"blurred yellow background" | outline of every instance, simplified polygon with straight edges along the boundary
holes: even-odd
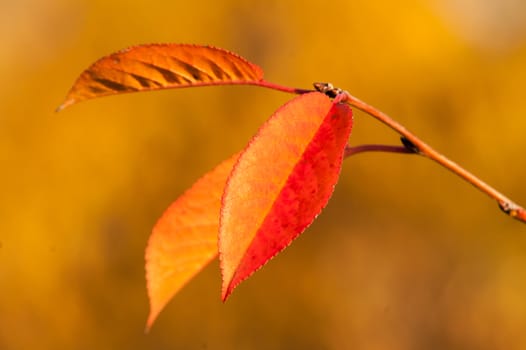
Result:
[[[242,147],[270,113],[293,96],[253,87],[211,87],[114,96],[82,103],[57,114],[53,113],[80,72],[99,57],[133,44],[159,42],[211,44],[231,50],[262,66],[268,80],[308,89],[313,81],[329,81],[386,112],[441,151],[521,204],[526,204],[526,2],[519,0],[456,0],[345,1],[268,1],[22,0],[0,2],[0,160],[1,168],[0,233],[0,349],[525,349],[526,344],[526,227],[500,213],[495,203],[439,166],[416,156],[368,154],[346,159],[339,186],[325,211],[300,239],[236,290],[226,305],[220,302],[220,278],[217,262],[209,267],[170,303],[147,336],[143,334],[147,311],[143,253],[151,227],[169,203],[202,174]],[[352,143],[398,143],[398,136],[364,114],[356,113]]]

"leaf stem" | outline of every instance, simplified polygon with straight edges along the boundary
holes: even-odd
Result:
[[[315,91],[310,89],[306,89],[292,88],[287,86],[283,86],[275,83],[269,82],[265,80],[258,80],[260,81],[250,82],[246,83],[248,84],[266,88],[293,94],[303,94],[307,93]]]
[[[353,146],[347,145],[344,151],[344,158],[346,158],[360,153],[373,151],[378,152],[403,153],[406,154],[415,154],[415,152],[408,148],[404,146],[390,145],[368,144],[363,144],[365,145]]]
[[[468,182],[491,198],[497,201],[500,209],[509,216],[526,224],[526,210],[480,179],[457,164],[435,150],[406,129],[406,128],[394,120],[386,114],[351,95],[347,92],[343,91],[344,96],[338,99],[370,115],[402,135],[402,141],[406,150],[410,153],[416,153],[431,159]],[[346,155],[349,151],[352,154],[375,148],[368,145],[367,148],[351,151],[346,150]],[[386,151],[392,151],[399,152],[397,149],[388,147]],[[379,146],[375,150],[382,150]]]

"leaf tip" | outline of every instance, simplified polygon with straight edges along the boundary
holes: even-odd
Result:
[[[154,312],[154,311],[155,310],[151,309],[148,316],[144,331],[145,334],[148,334],[150,331],[158,315],[158,312]]]
[[[222,288],[221,296],[221,300],[224,304],[225,303],[227,299],[228,299],[232,292],[235,287],[231,285],[233,284],[231,282]]]
[[[66,108],[74,104],[76,101],[75,99],[67,98],[62,104],[58,106],[55,110],[56,113],[60,112]]]
[[[232,267],[225,260],[225,256],[224,252],[221,248],[221,243],[219,243],[219,258],[222,282],[221,283],[221,300],[224,304],[232,293],[235,288],[239,285],[242,280],[239,279],[237,273],[238,273],[237,268],[232,269]],[[219,239],[221,242],[221,235]]]
[[[146,323],[144,332],[148,334],[150,330],[158,316],[163,308],[164,305],[159,306],[157,302],[155,300],[153,294],[151,290],[151,287],[148,282],[147,287],[148,293],[148,297],[150,304],[149,312]]]

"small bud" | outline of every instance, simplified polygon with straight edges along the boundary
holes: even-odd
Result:
[[[420,153],[420,151],[417,146],[412,143],[411,141],[406,138],[402,136],[400,139],[404,147],[408,150],[414,153]]]

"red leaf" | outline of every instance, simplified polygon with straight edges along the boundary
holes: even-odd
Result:
[[[222,297],[224,301],[236,286],[287,246],[309,225],[325,206],[339,177],[344,149],[352,128],[352,112],[346,104],[334,103],[318,91],[297,97],[280,108],[260,129],[241,155],[228,180],[222,200],[219,235],[219,252],[223,280]]]
[[[223,49],[207,46],[176,44],[151,44],[131,47],[101,58],[83,72],[74,84],[67,96],[65,102],[57,109],[60,110],[73,104],[84,100],[113,94],[183,87],[232,84],[249,84],[258,82],[263,79],[263,71],[256,65],[235,54]]]
[[[150,312],[147,322],[147,329],[149,329],[160,312],[174,295],[192,278],[217,256],[217,239],[221,198],[227,178],[238,156],[236,154],[199,179],[195,184],[175,201],[165,212],[155,226],[149,240],[146,250],[146,271],[147,287],[150,304]]]

